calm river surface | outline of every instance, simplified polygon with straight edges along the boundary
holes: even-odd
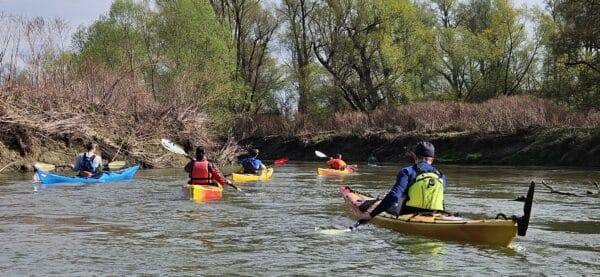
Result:
[[[357,232],[329,235],[318,232],[317,228],[343,228],[355,222],[347,216],[344,203],[338,192],[338,186],[343,184],[374,195],[388,190],[393,183],[399,164],[376,167],[361,166],[360,174],[343,177],[317,177],[316,172],[317,163],[293,163],[277,168],[272,181],[237,184],[244,193],[226,187],[224,199],[206,203],[197,203],[184,199],[179,187],[187,181],[182,170],[146,170],[138,172],[134,181],[82,186],[58,186],[35,191],[30,175],[0,173],[0,276],[93,275],[223,275],[260,276],[301,275],[305,276],[412,275],[600,275],[600,198],[596,189],[588,181],[600,182],[600,172],[564,168],[437,166],[448,175],[449,185],[446,198],[446,208],[472,218],[494,217],[498,212],[521,215],[523,202],[511,201],[526,193],[529,181],[546,182],[556,189],[585,195],[588,190],[597,194],[591,196],[577,197],[552,194],[541,184],[537,186],[531,221],[527,236],[514,239],[512,248],[490,247],[450,242],[402,234],[372,225],[361,226]]]

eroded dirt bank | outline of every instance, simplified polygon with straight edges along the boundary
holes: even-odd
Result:
[[[337,134],[324,134],[301,137],[282,137],[250,138],[242,141],[241,145],[250,145],[260,149],[262,158],[266,160],[288,157],[292,160],[317,160],[314,151],[318,150],[330,155],[337,153],[342,153],[345,160],[352,163],[359,162],[365,162],[371,152],[382,162],[390,162],[407,161],[406,148],[411,149],[419,140],[430,140],[436,147],[436,157],[439,162],[448,163],[497,165],[548,165],[600,167],[600,129],[578,128],[562,128],[560,129],[529,129],[510,134],[488,134],[454,133],[427,134],[411,133],[406,134],[388,133],[378,133],[365,135]]]

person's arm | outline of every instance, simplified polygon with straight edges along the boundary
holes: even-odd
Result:
[[[82,156],[78,154],[75,159],[75,161],[73,165],[72,164],[72,168],[76,171],[80,171],[79,170],[81,166],[81,162]]]
[[[443,184],[444,192],[446,191],[447,184],[447,180],[446,175],[442,175]]]
[[[184,171],[188,173],[191,173],[193,169],[193,161],[191,161],[187,163],[184,168]]]
[[[331,158],[327,161],[326,162],[327,165],[332,165],[330,164],[334,163],[334,159],[330,157]]]
[[[214,164],[212,164],[212,178],[220,184],[222,185],[226,185],[231,183],[232,182],[222,176],[217,167],[214,166]]]
[[[94,159],[93,164],[95,167],[97,172],[101,172],[103,171],[102,158],[100,155],[96,155]]]
[[[380,213],[386,210],[394,204],[398,202],[401,197],[406,190],[408,186],[410,176],[408,171],[409,170],[405,168],[398,173],[396,183],[384,198],[381,202],[370,214],[371,217],[375,217]]]
[[[347,166],[348,165],[344,162],[346,161],[340,160],[339,161],[340,169],[341,169],[343,168],[344,170]]]
[[[266,168],[266,167],[262,162],[262,161],[257,159],[256,161],[255,159],[255,168],[258,170],[265,170]]]

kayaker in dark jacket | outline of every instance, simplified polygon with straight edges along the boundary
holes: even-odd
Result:
[[[216,166],[211,162],[206,159],[206,155],[204,147],[200,146],[196,148],[196,159],[189,162],[184,168],[185,172],[189,173],[190,181],[189,179],[188,184],[208,185],[212,185],[216,186],[217,183],[222,185],[231,184],[231,181],[223,177]]]
[[[444,210],[443,205],[443,196],[446,185],[446,177],[433,166],[435,148],[430,142],[422,141],[417,144],[414,151],[414,156],[415,163],[401,169],[398,173],[396,183],[379,204],[372,212],[363,215],[358,219],[361,224],[365,223],[383,211],[396,215],[412,213],[437,211]]]
[[[101,156],[96,154],[98,146],[96,143],[90,142],[86,145],[86,153],[78,154],[75,160],[74,164],[69,165],[75,170],[80,172],[77,174],[81,177],[88,177],[99,176],[102,171],[102,160]]]
[[[257,159],[257,157],[259,153],[258,149],[251,149],[248,153],[248,157],[244,158],[241,162],[241,164],[236,171],[241,173],[248,174],[255,174],[260,175],[261,171],[266,169],[266,167],[262,162],[261,160]]]

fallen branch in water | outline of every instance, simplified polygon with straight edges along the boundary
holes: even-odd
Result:
[[[597,190],[596,194],[600,194],[600,187],[597,182],[591,182],[591,184],[595,185],[595,186]],[[594,192],[590,191],[586,191],[587,194],[595,194]]]
[[[542,184],[548,188],[550,189],[550,193],[554,193],[562,195],[573,196],[580,197],[582,196],[573,193],[567,192],[563,192],[556,190],[549,185],[542,181]]]
[[[15,162],[16,164],[16,161],[12,161],[14,162],[11,162],[6,165],[0,169],[0,173],[1,172],[8,167],[14,164]]]

